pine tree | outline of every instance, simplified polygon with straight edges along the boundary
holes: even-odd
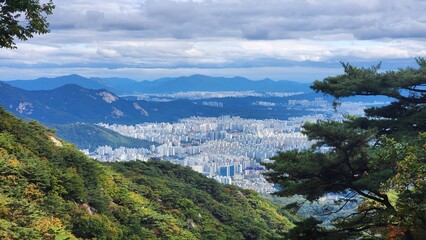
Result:
[[[292,151],[281,153],[274,158],[274,162],[265,165],[271,171],[265,175],[269,181],[279,184],[282,188],[276,195],[283,196],[303,195],[307,200],[312,201],[331,193],[340,194],[341,198],[335,202],[336,206],[324,211],[325,215],[341,211],[351,203],[356,203],[358,207],[352,212],[334,219],[332,228],[321,226],[321,222],[308,218],[291,231],[289,237],[293,239],[303,239],[303,236],[313,236],[317,239],[342,239],[362,237],[404,239],[414,239],[425,235],[426,217],[426,161],[425,157],[426,137],[422,132],[426,131],[426,61],[420,58],[416,60],[420,68],[407,68],[396,71],[379,72],[380,65],[369,68],[358,68],[348,64],[343,64],[345,74],[314,82],[312,89],[334,96],[336,105],[341,98],[359,95],[380,95],[392,98],[393,102],[385,106],[366,109],[366,117],[349,117],[345,122],[325,121],[304,124],[304,132],[315,144],[311,149],[304,151]],[[331,150],[324,153],[316,150],[324,145]]]

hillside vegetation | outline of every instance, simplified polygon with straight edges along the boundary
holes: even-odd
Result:
[[[222,185],[191,170],[164,162],[133,162],[103,164],[88,158],[69,143],[54,141],[54,134],[36,122],[25,122],[16,118],[0,107],[0,239],[7,239],[280,239],[283,233],[290,229],[293,225],[289,220],[278,212],[276,206],[254,192],[229,185]]]
[[[93,150],[97,147],[106,145],[110,146],[114,148],[122,147],[133,148],[148,148],[152,145],[158,145],[157,143],[139,139],[124,136],[116,132],[106,128],[97,125],[85,123],[74,123],[70,124],[49,124],[48,126],[56,130],[56,135],[61,138],[76,145],[77,149],[88,149]]]

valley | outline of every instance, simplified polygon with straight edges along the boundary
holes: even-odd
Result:
[[[268,161],[281,151],[308,149],[312,144],[301,132],[303,123],[329,119],[342,121],[346,115],[363,115],[366,107],[383,105],[387,99],[374,98],[345,100],[335,110],[332,106],[333,99],[304,88],[305,92],[293,92],[303,88],[294,88],[294,84],[282,85],[286,92],[252,90],[247,86],[255,86],[266,90],[273,81],[260,81],[256,82],[241,78],[216,78],[197,75],[189,77],[160,79],[149,83],[153,86],[162,86],[167,83],[174,87],[177,82],[191,88],[184,92],[179,86],[169,93],[157,92],[119,95],[98,87],[104,87],[118,91],[113,83],[122,79],[102,79],[86,78],[76,75],[49,79],[45,78],[26,81],[13,81],[0,83],[0,91],[4,97],[0,102],[17,116],[40,121],[57,131],[58,136],[74,144],[89,156],[103,162],[158,159],[189,167],[198,172],[221,183],[232,184],[251,189],[261,193],[272,193],[276,189],[262,177],[265,169],[261,164]],[[136,84],[149,84],[126,79],[120,87],[130,87]],[[234,91],[212,91],[227,89],[218,87],[225,81],[235,82],[227,88]],[[205,83],[217,81],[215,88]],[[194,80],[201,80],[195,85]],[[196,91],[201,89],[210,91]]]

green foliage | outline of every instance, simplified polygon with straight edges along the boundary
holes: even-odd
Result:
[[[426,137],[426,133],[421,133],[417,140],[416,144],[401,144],[390,139],[387,143],[386,148],[398,153],[397,154],[401,156],[397,159],[401,159],[396,166],[397,170],[395,175],[383,186],[386,190],[395,192],[395,203],[397,216],[404,216],[400,218],[394,218],[393,220],[396,226],[395,230],[401,229],[406,230],[412,230],[414,236],[418,238],[426,235],[425,222],[426,224]]]
[[[253,192],[236,187],[222,185],[191,170],[166,162],[142,162],[138,161],[103,164],[88,158],[71,145],[64,142],[58,147],[51,139],[53,133],[35,122],[26,122],[19,120],[0,108],[0,238],[7,239],[190,239],[280,239],[293,225],[287,218],[277,212],[277,206]]]
[[[182,168],[167,162],[154,161],[146,163],[137,161],[109,164],[115,170],[123,174],[126,178],[131,180],[136,191],[157,200],[150,203],[165,213],[169,212],[177,218],[198,237],[215,233],[214,239],[226,239],[230,236],[234,236],[238,239],[273,239],[277,238],[293,226],[287,219],[278,213],[275,206],[267,200],[250,191],[246,191],[234,186],[219,184],[215,181],[193,171],[189,168]]]
[[[98,126],[92,124],[78,123],[72,123],[74,124],[53,125],[49,125],[56,130],[56,135],[61,138],[74,144],[80,149],[88,149],[95,150],[92,148],[99,146],[107,145],[116,148],[123,146],[129,148],[147,148],[151,145],[159,145],[156,143],[144,140],[127,137],[120,134],[111,130]]]
[[[119,230],[114,224],[110,222],[109,218],[103,215],[89,215],[83,212],[74,217],[72,221],[73,225],[72,232],[76,237],[86,239],[119,239],[120,235],[122,237]]]
[[[310,217],[306,219],[297,223],[295,228],[291,229],[288,234],[288,238],[294,240],[316,239],[331,239],[331,234],[325,233],[323,227],[318,226],[321,222],[312,217]],[[334,239],[338,239],[337,237]]]
[[[290,231],[288,236],[293,239],[326,239],[359,238],[415,239],[425,235],[426,216],[425,157],[426,141],[424,131],[426,131],[426,61],[420,58],[416,60],[420,68],[407,68],[396,71],[378,72],[380,65],[369,68],[359,68],[343,63],[345,74],[327,78],[322,81],[316,81],[312,87],[313,89],[336,97],[337,102],[342,97],[361,95],[380,95],[392,97],[395,101],[385,107],[366,109],[367,117],[358,118],[352,117],[343,122],[325,121],[304,124],[304,133],[316,143],[311,149],[304,151],[292,151],[281,153],[274,158],[275,162],[266,164],[266,168],[273,170],[265,175],[269,180],[280,185],[282,189],[277,194],[281,196],[301,195],[312,202],[327,194],[340,194],[341,198],[335,201],[334,205],[323,209],[319,216],[329,216],[339,213],[330,227],[321,226],[321,221],[309,218],[299,222],[296,227]],[[357,208],[348,213],[344,207],[357,202]],[[318,147],[326,147],[328,151],[320,152]]]
[[[297,194],[303,195],[309,200],[315,200],[327,193],[331,192],[338,193],[344,193],[347,189],[352,187],[359,192],[366,190],[371,192],[376,186],[366,186],[373,183],[365,182],[361,181],[365,172],[369,171],[368,164],[368,143],[374,136],[371,131],[349,128],[346,123],[342,124],[334,121],[324,121],[317,124],[306,124],[304,132],[310,140],[315,140],[316,144],[314,148],[318,146],[332,146],[333,150],[326,153],[322,153],[314,151],[290,151],[282,153],[275,157],[273,163],[265,164],[268,168],[275,170],[266,174],[270,180],[281,185],[283,188],[277,194],[283,196],[291,196]],[[382,175],[385,181],[391,176]],[[379,175],[375,171],[374,176]]]
[[[426,110],[426,60],[422,58],[415,59],[419,67],[415,68],[409,67],[395,71],[379,72],[380,64],[369,68],[359,68],[348,64],[342,63],[345,73],[341,75],[326,78],[322,81],[315,81],[311,88],[318,92],[322,92],[336,97],[336,104],[341,98],[359,95],[367,96],[372,95],[380,95],[389,97],[395,100],[391,104],[381,107],[375,107],[364,110],[368,117],[374,117],[375,119],[361,118],[355,121],[359,126],[368,127],[376,127],[380,133],[384,133],[388,134],[391,132],[397,133],[399,137],[403,134],[407,135],[407,132],[422,132],[426,131]]]
[[[51,0],[44,4],[40,4],[39,0],[0,0],[0,48],[16,48],[15,43],[15,38],[22,40],[27,40],[33,37],[33,34],[44,34],[48,32],[48,24],[46,16],[52,14],[54,6]]]

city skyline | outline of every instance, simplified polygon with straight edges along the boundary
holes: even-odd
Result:
[[[252,119],[233,116],[209,117],[193,117],[181,119],[177,122],[155,122],[127,125],[98,123],[97,125],[114,131],[125,136],[149,141],[156,144],[148,147],[130,148],[122,147],[114,148],[108,145],[98,146],[94,150],[82,149],[85,154],[99,161],[128,161],[136,159],[144,161],[155,159],[167,161],[184,166],[190,167],[194,170],[221,183],[232,184],[254,190],[260,193],[269,193],[275,191],[273,185],[267,182],[262,175],[265,171],[261,163],[270,161],[279,152],[308,149],[313,143],[301,132],[304,123],[327,119],[342,121],[345,114],[351,114],[362,116],[365,107],[373,103],[348,102],[343,104],[334,111],[329,103],[321,97],[314,100],[288,100],[288,107],[304,106],[308,108],[313,107],[319,111],[309,110],[305,115],[298,117],[291,117],[285,120],[271,119]],[[327,148],[319,148],[318,151],[327,151]],[[263,102],[265,106],[269,106],[268,102]]]

